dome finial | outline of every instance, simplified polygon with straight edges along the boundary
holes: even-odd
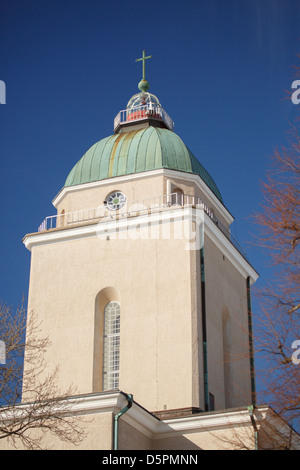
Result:
[[[145,54],[146,52],[147,51],[143,50],[143,57],[135,60],[137,61],[135,62],[142,61],[143,63],[143,76],[141,81],[139,82],[138,87],[139,88],[141,92],[145,92],[149,90],[150,86],[148,81],[146,80],[145,73],[145,61],[148,59],[152,58],[152,56],[147,56],[147,58]]]

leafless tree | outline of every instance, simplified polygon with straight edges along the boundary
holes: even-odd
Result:
[[[265,419],[259,406],[252,408],[251,425],[240,429],[232,428],[230,433],[217,436],[224,447],[243,450],[258,449],[271,449],[282,450],[299,448],[300,442],[300,365],[300,214],[300,146],[299,121],[290,127],[287,146],[280,149],[276,148],[272,157],[266,180],[262,185],[264,202],[260,212],[254,216],[253,220],[258,232],[257,243],[263,250],[266,260],[270,260],[272,279],[260,282],[263,286],[256,289],[255,294],[258,304],[254,317],[254,348],[257,358],[256,377],[258,385],[257,403],[268,404],[269,410]],[[297,340],[298,355],[294,355],[293,345]]]
[[[281,149],[276,149],[272,158],[272,164],[265,183],[262,188],[265,201],[261,212],[255,216],[255,222],[260,228],[259,244],[265,249],[270,258],[273,267],[274,277],[258,292],[260,304],[260,312],[256,335],[256,346],[260,359],[264,364],[263,370],[259,377],[263,382],[264,397],[279,414],[299,429],[300,423],[300,364],[295,363],[292,356],[294,352],[292,346],[295,341],[300,339],[300,254],[299,250],[300,238],[300,147],[299,124],[292,125],[288,135],[288,146]]]
[[[57,387],[58,367],[45,376],[44,354],[51,343],[47,338],[43,338],[41,332],[41,326],[35,313],[31,313],[27,318],[26,311],[23,306],[15,311],[10,307],[1,302],[0,307],[0,338],[1,342],[0,367],[0,442],[4,439],[8,440],[11,445],[28,449],[41,449],[45,448],[46,439],[49,434],[54,435],[60,440],[77,445],[85,438],[83,423],[84,419],[73,413],[74,400],[70,403],[70,397],[75,395],[75,390],[71,387],[63,392]],[[23,368],[25,348],[26,350],[26,368]],[[28,398],[25,403],[20,403],[22,396]]]

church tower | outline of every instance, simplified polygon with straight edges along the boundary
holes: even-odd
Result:
[[[49,368],[59,365],[61,386],[65,388],[74,383],[80,395],[97,394],[118,390],[132,394],[135,400],[152,413],[161,416],[183,413],[190,415],[201,411],[222,410],[251,404],[255,399],[254,373],[251,345],[251,318],[250,287],[259,277],[229,232],[233,219],[214,180],[173,129],[174,124],[156,96],[149,92],[149,84],[145,76],[145,50],[141,59],[143,66],[143,77],[139,84],[139,92],[130,98],[125,109],[119,112],[114,121],[114,133],[94,144],[75,165],[68,175],[64,186],[53,201],[57,214],[45,219],[37,232],[25,235],[24,244],[31,252],[31,265],[28,312],[34,311],[41,319],[43,331],[52,343],[47,353]]]

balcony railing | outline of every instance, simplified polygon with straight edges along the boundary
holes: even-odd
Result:
[[[148,104],[134,107],[129,109],[121,110],[117,115],[114,120],[114,131],[121,125],[143,120],[147,119],[151,119],[164,122],[168,129],[173,130],[174,126],[174,122],[162,107],[152,103]]]
[[[188,207],[202,209],[209,217],[218,228],[241,254],[247,260],[247,254],[236,240],[231,234],[229,229],[217,218],[213,212],[200,198],[182,193],[176,192],[169,195],[159,196],[135,201],[128,206],[127,201],[122,208],[116,211],[109,211],[105,204],[92,209],[88,209],[67,213],[63,213],[46,217],[39,227],[37,232],[42,232],[54,229],[61,229],[79,225],[83,225],[91,223],[100,223],[143,215],[147,215],[167,210]]]

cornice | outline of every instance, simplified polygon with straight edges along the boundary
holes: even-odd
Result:
[[[193,415],[189,417],[170,419],[162,421],[149,411],[134,401],[131,408],[122,416],[123,420],[148,437],[152,439],[159,439],[172,437],[179,434],[187,434],[203,432],[237,426],[251,426],[251,422],[249,413],[247,409],[236,409]],[[113,392],[82,395],[65,398],[59,405],[57,412],[62,415],[66,413],[69,415],[92,415],[106,413],[111,413],[116,414],[127,405],[126,394],[119,391]],[[24,419],[29,412],[32,415],[35,403],[25,403],[19,404],[11,408],[3,408],[0,412],[1,421]],[[269,407],[260,407],[259,420],[262,422],[270,408]],[[43,409],[34,408],[35,412],[37,416],[43,413]],[[65,406],[62,405],[64,400]]]
[[[151,227],[162,226],[169,223],[180,222],[189,224],[187,230],[191,230],[190,222],[194,222],[198,225],[199,229],[197,233],[198,243],[193,247],[194,242],[191,237],[186,239],[186,249],[199,249],[201,242],[201,226],[204,226],[204,232],[229,260],[245,279],[250,275],[251,284],[255,283],[259,276],[250,264],[213,222],[204,210],[185,207],[181,209],[171,210],[168,208],[156,213],[109,220],[101,223],[94,222],[88,224],[49,230],[26,235],[23,240],[25,247],[31,251],[33,247],[76,240],[93,237],[98,237],[100,241],[113,236],[125,240],[127,231],[130,239],[132,231],[143,228],[150,230],[150,239],[151,237]],[[186,227],[184,230],[186,237]]]

